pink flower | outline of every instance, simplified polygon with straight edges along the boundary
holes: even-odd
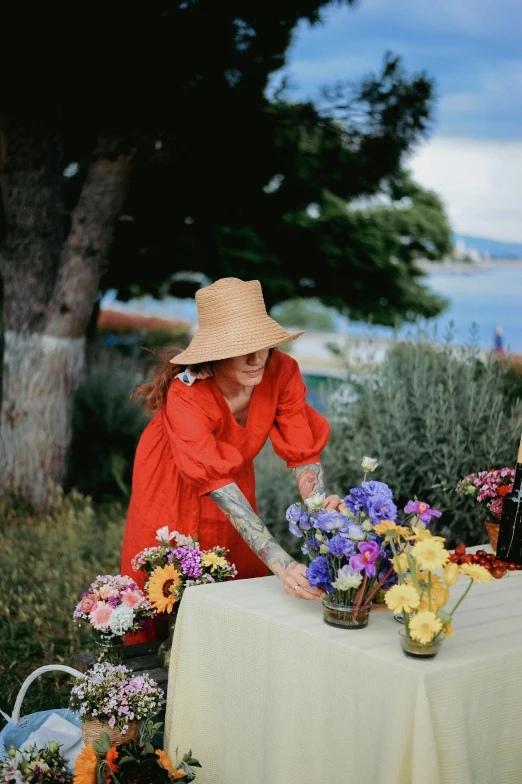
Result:
[[[404,508],[405,513],[415,513],[424,524],[428,525],[431,521],[431,517],[441,517],[441,512],[430,507],[427,503],[419,501],[409,501]]]
[[[101,631],[107,630],[109,628],[109,624],[113,609],[110,605],[103,601],[99,601],[91,612],[90,615],[90,621],[94,628]]]
[[[138,590],[130,590],[123,593],[122,603],[132,608],[133,609],[137,609],[142,602],[143,598],[141,594]]]
[[[107,584],[100,587],[99,592],[100,598],[105,600],[111,597],[118,596],[119,588]]]
[[[374,577],[376,572],[375,562],[381,553],[380,548],[375,541],[359,542],[358,545],[358,549],[360,554],[350,557],[349,562],[350,568],[355,571],[365,571],[368,577]]]
[[[90,613],[96,604],[98,600],[96,596],[92,593],[83,597],[80,603],[79,608],[82,612],[86,613]]]

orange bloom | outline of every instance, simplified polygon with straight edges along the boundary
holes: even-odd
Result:
[[[159,749],[154,752],[159,758],[159,762],[165,770],[166,769],[169,773],[173,773],[172,763],[170,758],[165,751]]]
[[[172,771],[171,770],[171,775],[172,779],[177,780],[185,777],[186,773],[181,770],[177,769],[176,769]]]
[[[87,744],[78,756],[75,763],[73,784],[95,784],[96,772],[98,765],[98,758],[92,744]]]
[[[119,769],[119,766],[115,764],[115,761],[119,756],[117,748],[114,746],[109,749],[105,756],[105,759],[108,765],[108,770],[106,770],[106,784],[111,784],[112,780],[110,773],[117,773]]]

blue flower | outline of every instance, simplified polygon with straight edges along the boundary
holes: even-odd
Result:
[[[373,480],[370,481],[366,481],[362,483],[362,487],[366,492],[368,496],[376,496],[374,495],[384,496],[392,500],[393,496],[392,491],[386,483]]]
[[[321,510],[317,515],[314,522],[315,527],[320,529],[326,532],[330,532],[336,529],[339,529],[345,525],[346,519],[344,516],[337,512],[332,510]]]
[[[286,519],[290,522],[299,523],[302,512],[302,508],[296,504],[292,504],[286,511]]]
[[[308,512],[297,504],[293,504],[287,509],[286,518],[289,522],[289,529],[293,535],[299,538],[302,536],[302,531],[310,529],[311,525],[309,518]]]
[[[391,498],[383,494],[379,495],[373,495],[368,499],[367,510],[368,515],[373,524],[377,524],[384,520],[389,520],[393,521],[397,518],[398,511],[396,506],[391,499]],[[378,485],[382,483],[374,483]]]
[[[307,569],[306,576],[311,586],[315,588],[321,588],[330,593],[333,593],[333,588],[330,582],[330,578],[326,556],[322,555],[313,560]]]
[[[301,538],[303,535],[302,531],[299,528],[295,523],[291,522],[289,524],[289,529],[293,535],[299,538]]]
[[[331,555],[336,558],[340,558],[343,556],[353,555],[355,551],[353,542],[340,534],[335,534],[327,543],[328,550]]]
[[[344,502],[354,515],[359,515],[360,512],[366,508],[366,504],[368,497],[368,495],[365,489],[361,487],[356,487],[351,489],[348,495],[344,498]],[[368,485],[372,483],[364,483]]]

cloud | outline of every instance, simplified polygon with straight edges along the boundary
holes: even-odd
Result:
[[[412,170],[415,180],[424,187],[436,191],[445,203],[453,228],[457,233],[509,242],[522,242],[522,218],[520,205],[522,201],[522,141],[493,141],[440,136],[434,138],[422,147],[417,152],[406,164]]]

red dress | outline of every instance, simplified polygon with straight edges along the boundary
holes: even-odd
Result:
[[[239,425],[212,377],[198,380],[189,387],[177,379],[171,384],[165,405],[146,427],[139,441],[134,462],[132,490],[123,543],[121,573],[132,576],[141,586],[144,574],[132,571],[131,559],[143,548],[156,544],[156,530],[163,526],[187,535],[198,536],[201,550],[218,545],[229,548],[229,558],[236,565],[239,579],[265,576],[270,572],[208,495],[213,490],[235,482],[256,511],[254,460],[269,436],[276,452],[290,468],[317,462],[329,436],[329,425],[324,417],[306,403],[306,390],[297,362],[286,354],[276,350],[262,380],[253,390],[246,427]]]

